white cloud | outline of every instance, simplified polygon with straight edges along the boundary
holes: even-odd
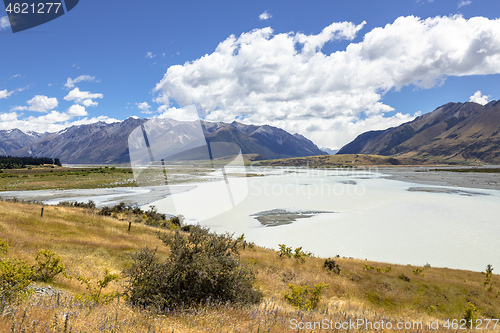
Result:
[[[177,104],[181,106],[198,104],[202,116],[211,121],[231,121],[237,118],[244,122],[281,126],[291,132],[298,132],[312,139],[321,146],[340,147],[365,130],[395,126],[412,119],[413,115],[398,114],[388,117],[383,115],[394,109],[381,101],[385,93],[410,85],[422,88],[431,88],[444,83],[446,77],[500,73],[500,19],[492,20],[481,17],[466,19],[460,16],[439,17],[424,19],[410,16],[397,18],[393,23],[367,32],[361,42],[348,45],[344,50],[325,55],[321,50],[325,43],[338,40],[353,40],[363,27],[365,22],[358,25],[347,22],[332,24],[315,36],[294,32],[274,34],[271,28],[257,29],[237,37],[232,35],[218,45],[215,51],[191,62],[170,67],[155,88],[157,95],[155,101],[168,107]]]
[[[266,11],[264,12],[263,13],[259,15],[259,19],[262,20],[267,20],[273,17],[272,16],[272,15]]]
[[[459,1],[458,8],[464,7],[462,6],[466,6],[472,3],[472,1],[468,0],[464,0],[460,2]]]
[[[86,81],[91,82],[96,81],[95,76],[85,75],[81,75],[74,79],[72,79],[68,77],[67,81],[64,86],[66,87],[64,88],[70,89],[75,88],[75,84],[80,83],[78,82]]]
[[[6,90],[8,89],[0,90],[0,99],[4,99],[9,97],[13,94],[17,92],[20,92],[26,89],[28,87],[22,87],[24,88],[20,88],[10,91]]]
[[[64,100],[69,101],[73,101],[77,103],[82,104],[86,106],[96,106],[99,104],[96,102],[92,100],[94,99],[101,99],[103,98],[103,94],[97,93],[93,93],[86,91],[80,91],[78,87],[76,87],[68,93],[68,95],[64,97]]]
[[[143,103],[136,103],[136,105],[141,111],[141,113],[147,114],[151,114],[152,112],[150,110],[151,106],[146,102],[141,102]]]
[[[486,95],[482,95],[482,93],[481,91],[477,91],[473,94],[475,95],[470,96],[470,102],[478,103],[479,104],[484,105],[488,103],[491,96]]]
[[[4,17],[0,17],[0,30],[2,30],[10,28],[10,24],[8,16],[2,16]]]
[[[0,99],[8,98],[11,95],[16,91],[9,91],[6,89],[3,90],[0,90]]]
[[[72,116],[79,117],[88,115],[87,111],[86,111],[85,107],[77,104],[75,104],[71,106],[68,109],[68,114]]]
[[[0,113],[0,130],[19,129],[25,132],[28,131],[34,131],[42,133],[49,132],[57,132],[71,126],[75,126],[100,122],[112,123],[118,121],[118,120],[104,116],[89,118],[84,118],[74,121],[70,121],[74,116],[68,113],[53,111],[45,115],[36,117],[33,116],[22,118],[22,115],[15,112],[5,113]]]
[[[82,102],[82,104],[86,107],[94,107],[98,105],[99,104],[91,99],[84,99]]]
[[[151,52],[147,52],[146,57],[147,59],[151,59],[157,56]]]
[[[46,96],[42,95],[35,95],[32,99],[27,101],[28,106],[18,106],[11,109],[14,111],[20,111],[24,110],[38,112],[47,112],[55,109],[58,105],[58,100],[54,97],[50,98]]]
[[[158,108],[159,114],[156,118],[167,118],[174,119],[180,121],[189,121],[198,120],[199,118],[196,108],[197,107],[191,106],[186,107],[182,108],[170,107],[163,105]]]

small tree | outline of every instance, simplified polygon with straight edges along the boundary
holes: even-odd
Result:
[[[80,283],[84,284],[90,295],[83,296],[83,299],[91,301],[97,304],[104,304],[108,303],[118,296],[117,292],[103,293],[103,289],[105,289],[111,282],[120,280],[120,276],[116,274],[111,274],[106,268],[105,272],[104,277],[93,284],[91,279],[85,278],[80,276],[76,279],[80,281]]]
[[[62,262],[61,258],[57,254],[50,250],[40,250],[37,255],[35,259],[37,263],[33,268],[34,274],[35,279],[41,281],[45,282],[52,281],[57,275],[63,273],[66,277],[65,270],[65,266]]]
[[[252,270],[240,262],[238,252],[239,242],[227,234],[221,235],[209,232],[207,228],[192,226],[189,235],[176,231],[173,236],[161,235],[162,240],[170,249],[170,255],[167,261],[161,263],[156,256],[156,251],[145,249],[135,255],[132,267],[124,272],[128,280],[127,292],[130,302],[134,305],[144,307],[153,307],[160,310],[172,309],[184,306],[196,306],[208,300],[221,302],[248,303],[259,303],[263,295],[260,291],[253,288],[255,276]]]
[[[467,328],[472,329],[470,328],[475,328],[476,324],[477,316],[477,310],[475,306],[470,302],[468,302],[468,306],[465,309],[463,314],[463,318],[466,322],[466,324]]]
[[[292,293],[285,293],[284,298],[292,305],[301,309],[308,311],[317,308],[322,297],[322,291],[330,286],[322,283],[313,286],[315,287],[311,289],[308,285],[297,286],[290,284],[288,285]]]
[[[338,275],[340,275],[341,271],[340,267],[333,259],[329,258],[327,259],[325,259],[324,265],[323,265],[325,269],[329,270]]]

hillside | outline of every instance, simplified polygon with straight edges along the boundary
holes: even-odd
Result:
[[[469,302],[474,304],[480,318],[496,318],[500,317],[499,276],[493,275],[491,292],[484,285],[485,273],[437,268],[396,265],[349,258],[334,258],[342,271],[338,275],[323,268],[324,258],[306,258],[305,262],[292,258],[280,258],[277,253],[268,249],[248,246],[240,251],[243,262],[253,266],[257,273],[256,285],[264,292],[264,300],[260,305],[241,307],[228,305],[204,304],[197,310],[184,309],[164,315],[156,315],[143,310],[130,307],[123,298],[105,306],[83,303],[73,296],[88,293],[75,278],[58,277],[52,284],[41,283],[37,284],[42,293],[13,307],[9,316],[1,316],[0,331],[10,331],[14,325],[18,332],[25,328],[31,332],[62,331],[66,325],[68,331],[97,331],[101,330],[119,332],[200,332],[297,332],[289,327],[292,320],[320,321],[324,319],[340,322],[360,319],[373,321],[410,322],[415,321],[427,324],[429,320],[460,319]],[[2,258],[22,258],[33,264],[36,253],[41,249],[49,249],[60,255],[70,275],[87,277],[94,283],[103,276],[105,270],[118,274],[132,262],[129,255],[144,247],[155,248],[161,257],[169,256],[168,249],[158,240],[156,228],[133,223],[131,231],[127,232],[127,222],[116,218],[99,216],[86,209],[47,205],[42,219],[39,205],[0,202],[0,238],[10,244],[10,251]],[[289,291],[288,284],[313,286],[320,283],[328,284],[318,308],[309,312],[299,311],[285,300],[283,294]],[[127,282],[123,280],[112,284],[102,292],[122,291]],[[59,292],[63,293],[61,297],[50,296]],[[447,331],[443,329],[418,331]]]
[[[427,114],[418,117],[414,120],[396,127],[378,131],[371,131],[361,134],[353,141],[342,148],[337,154],[372,154],[403,157],[433,157],[448,160],[485,162],[495,164],[500,163],[500,101],[493,101],[483,106],[479,104],[470,102],[464,103],[448,103]]]
[[[343,167],[366,166],[387,166],[410,165],[446,164],[457,164],[457,162],[451,161],[446,161],[436,158],[393,157],[379,155],[358,154],[335,154],[337,155],[317,156],[311,156],[305,157],[270,160],[254,162],[255,165],[260,166],[279,166],[302,167]]]
[[[222,123],[213,123],[201,121],[201,125],[193,126],[188,122],[179,122],[168,119],[155,119],[150,121],[131,117],[123,121],[109,124],[101,122],[85,125],[73,126],[57,133],[24,133],[19,130],[0,131],[0,154],[16,156],[45,156],[60,159],[62,163],[73,164],[119,164],[130,163],[129,150],[129,135],[144,124],[149,128],[153,127],[159,140],[153,143],[163,147],[178,145],[186,135],[205,135],[204,140],[211,142],[227,142],[237,144],[241,149],[243,154],[252,155],[254,159],[268,159],[326,154],[309,140],[298,134],[293,135],[281,129],[266,125],[262,126],[246,125],[235,122],[230,124]],[[195,133],[198,129],[201,133]]]

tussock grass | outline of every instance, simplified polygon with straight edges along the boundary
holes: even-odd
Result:
[[[384,271],[391,264],[344,258],[333,258],[341,266],[341,274],[337,275],[323,268],[324,258],[307,258],[305,262],[295,259],[280,258],[275,251],[258,247],[241,249],[241,260],[253,266],[257,274],[257,284],[264,293],[264,301],[257,306],[240,307],[224,304],[201,304],[198,309],[185,309],[161,315],[130,307],[123,298],[107,305],[84,304],[72,297],[86,291],[77,280],[57,277],[52,286],[62,292],[59,302],[56,297],[44,296],[30,297],[13,306],[0,317],[0,331],[61,332],[77,332],[290,332],[290,320],[310,322],[326,320],[336,322],[361,319],[373,321],[410,322],[414,321],[426,324],[429,320],[460,319],[469,301],[477,307],[479,318],[500,318],[500,277],[494,274],[491,279],[493,290],[489,291],[483,284],[486,277],[485,273],[439,268],[425,268],[422,275],[415,275],[416,266],[393,265],[389,272]],[[158,229],[140,224],[133,224],[131,232],[127,232],[128,223],[113,218],[93,215],[91,211],[79,208],[47,206],[44,210],[44,218],[39,217],[41,206],[21,203],[0,202],[0,238],[10,244],[9,257],[23,258],[32,264],[39,249],[49,249],[60,255],[70,275],[96,279],[102,277],[106,269],[118,274],[131,263],[128,255],[145,247],[156,248],[160,256],[168,256],[168,250],[157,237]],[[284,293],[289,291],[288,284],[313,286],[320,283],[329,284],[317,309],[307,312],[295,308],[285,301]],[[124,291],[123,282],[110,284],[106,291]],[[408,277],[410,282],[400,279],[401,274]],[[302,332],[318,332],[318,330],[303,330]],[[376,268],[367,271],[365,265]],[[437,331],[424,329],[411,331]]]

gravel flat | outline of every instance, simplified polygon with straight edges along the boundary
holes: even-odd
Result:
[[[386,167],[378,168],[378,171],[384,174],[388,174],[387,179],[391,179],[421,184],[457,187],[461,187],[496,190],[500,190],[500,173],[461,172],[443,171],[432,171],[435,169],[464,169],[464,167],[427,167]],[[498,168],[498,166],[486,166],[489,167],[494,167]]]

